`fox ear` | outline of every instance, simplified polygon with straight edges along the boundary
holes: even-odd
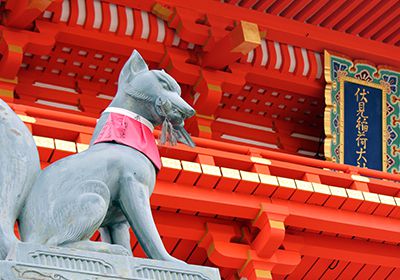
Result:
[[[119,84],[128,83],[138,74],[145,71],[149,71],[149,69],[143,58],[141,56],[138,51],[134,50],[131,55],[130,57],[123,67],[120,73],[118,82]]]

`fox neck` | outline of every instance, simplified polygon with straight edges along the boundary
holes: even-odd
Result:
[[[149,121],[154,125],[152,126],[158,126],[162,121],[159,116],[155,113],[154,102],[150,102],[130,97],[123,93],[123,94],[118,93],[108,107],[112,107],[121,108],[130,111],[139,115],[143,117]],[[109,115],[109,113],[103,113],[98,120],[97,124],[94,131],[91,141],[91,146],[94,141],[98,136],[100,132],[106,123]]]

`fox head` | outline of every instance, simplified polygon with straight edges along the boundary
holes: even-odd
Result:
[[[161,143],[168,141],[173,144],[179,141],[190,146],[195,146],[189,135],[184,128],[184,120],[194,115],[195,111],[192,107],[181,98],[181,90],[179,85],[172,77],[162,70],[150,70],[141,56],[135,49],[132,54],[121,70],[118,82],[118,91],[117,96],[124,96],[124,107],[129,110],[134,110],[134,112],[146,118],[155,126],[162,124],[162,130]]]

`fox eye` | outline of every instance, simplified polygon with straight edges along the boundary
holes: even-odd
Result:
[[[162,80],[160,82],[161,86],[165,89],[168,89],[168,83]]]

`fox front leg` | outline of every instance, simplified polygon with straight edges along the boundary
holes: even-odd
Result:
[[[129,230],[130,226],[128,222],[126,221],[124,222],[116,223],[111,225],[99,228],[99,230],[101,237],[102,241],[105,242],[112,244],[120,245],[124,247],[128,250],[128,252],[132,254],[132,250],[130,242],[130,235]]]
[[[153,259],[177,262],[183,262],[173,257],[168,253],[163,244],[154,222],[149,201],[149,187],[139,182],[132,176],[127,176],[121,180],[119,200],[120,206],[139,242],[144,251],[148,257]]]

